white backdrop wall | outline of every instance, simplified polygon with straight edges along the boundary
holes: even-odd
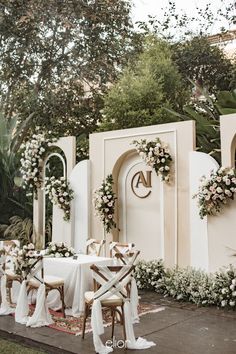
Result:
[[[90,236],[89,220],[90,216],[90,160],[83,160],[76,165],[73,170],[69,178],[71,186],[74,191],[74,198],[73,202],[74,214],[74,224],[73,235],[74,240],[73,245],[76,252],[81,251],[84,253],[86,250],[86,241]]]
[[[204,175],[209,178],[211,170],[217,170],[219,166],[217,162],[212,157],[207,154],[199,152],[190,152],[189,156],[190,176],[189,174],[190,182],[190,225],[190,257],[191,255],[190,265],[194,267],[203,269],[207,271],[209,270],[209,250],[208,227],[208,218],[206,217],[202,220],[199,216],[199,209],[197,205],[197,199],[192,199],[193,195],[197,193],[200,181],[200,178]]]

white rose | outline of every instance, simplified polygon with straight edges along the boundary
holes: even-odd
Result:
[[[227,302],[228,301],[224,300],[222,301],[221,302],[221,306],[224,307],[226,306]]]
[[[226,195],[230,197],[232,196],[232,192],[231,194],[230,190],[226,189],[225,192]]]
[[[35,244],[31,243],[29,244],[28,245],[28,249],[33,250],[35,249],[34,245]]]
[[[69,257],[70,256],[69,252],[66,252],[65,255],[65,257]]]

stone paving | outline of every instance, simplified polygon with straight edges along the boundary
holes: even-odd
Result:
[[[151,292],[142,292],[141,295],[143,301],[161,305],[165,307],[163,311],[142,316],[139,324],[135,325],[135,333],[137,337],[142,336],[155,342],[156,346],[142,352],[142,353],[173,354],[236,354],[236,311],[202,307],[187,303],[180,303],[171,299],[163,298],[155,293]],[[56,354],[67,354],[71,353],[88,354],[94,353],[92,338],[92,334],[86,334],[83,341],[80,336],[74,336],[45,327],[34,329],[25,327],[24,325],[16,324],[12,316],[2,316],[0,319],[0,337],[10,339],[29,346],[38,348],[43,350],[47,353]],[[115,348],[114,351],[115,354],[141,353],[140,351],[136,350],[131,351],[123,349]],[[118,339],[123,339],[121,326],[117,325],[115,331],[115,337]],[[110,339],[111,328],[107,327],[102,340]]]

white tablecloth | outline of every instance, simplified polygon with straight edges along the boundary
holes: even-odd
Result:
[[[63,278],[65,282],[64,292],[65,296],[65,301],[66,307],[72,308],[66,313],[75,316],[80,316],[84,309],[84,293],[89,290],[91,290],[93,286],[92,275],[90,268],[91,264],[108,265],[112,265],[113,261],[111,258],[108,258],[93,256],[79,254],[77,261],[72,258],[44,258],[44,275],[50,275],[57,276]],[[54,290],[49,292],[47,300],[49,307],[56,309],[60,308],[59,297],[58,291]]]

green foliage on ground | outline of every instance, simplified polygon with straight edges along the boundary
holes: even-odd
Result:
[[[39,350],[27,347],[23,345],[13,342],[4,339],[0,339],[0,350],[2,354],[42,354],[46,352]]]
[[[190,267],[184,268],[179,267],[165,268],[162,260],[146,261],[142,260],[137,263],[135,270],[135,276],[138,288],[143,289],[153,290],[166,296],[169,296],[181,301],[189,301],[199,305],[214,305],[220,307],[236,308],[236,268],[231,265],[227,268],[224,268],[214,273],[208,273],[204,271]]]

